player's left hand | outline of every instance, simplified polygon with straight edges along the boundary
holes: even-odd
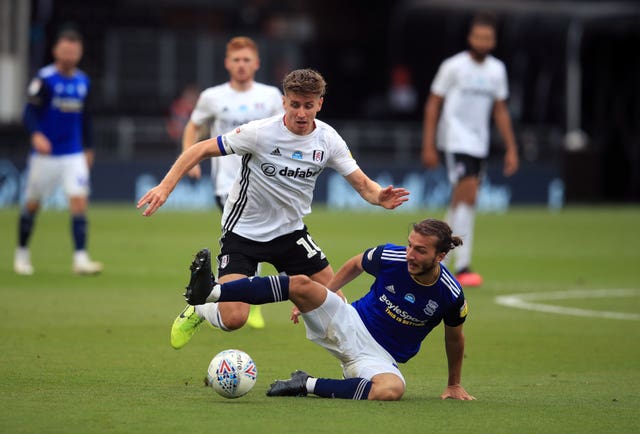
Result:
[[[469,400],[476,400],[475,397],[467,393],[465,389],[460,385],[458,384],[456,385],[447,386],[447,387],[441,396],[440,396],[442,400],[446,399]]]
[[[409,191],[403,188],[395,188],[391,185],[385,188],[381,189],[378,196],[378,204],[383,207],[387,209],[393,209],[399,206],[408,200]]]
[[[508,177],[513,175],[518,169],[519,165],[519,160],[517,152],[514,150],[510,149],[506,151],[504,159],[504,165],[503,172],[504,176]]]
[[[165,203],[170,193],[165,188],[159,185],[150,190],[138,201],[137,206],[137,210],[147,205],[149,206],[144,210],[143,215],[148,216],[152,215],[155,211]]]

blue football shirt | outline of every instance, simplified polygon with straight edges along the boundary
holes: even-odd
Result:
[[[51,155],[64,155],[82,152],[85,126],[84,112],[85,104],[89,91],[90,82],[87,76],[81,70],[76,70],[72,76],[66,76],[59,73],[55,66],[52,64],[40,69],[37,76],[31,82],[28,90],[29,98],[25,113],[25,122],[30,132],[40,131],[50,140],[52,147]]]
[[[444,266],[440,264],[440,275],[436,282],[431,285],[424,285],[415,281],[407,271],[406,247],[390,244],[386,244],[367,250],[363,256],[362,265],[365,271],[376,277],[369,292],[360,299],[352,303],[368,330],[376,341],[392,355],[397,362],[405,363],[419,351],[421,343],[431,330],[443,320],[446,325],[454,327],[464,323],[467,313],[467,306],[461,286]]]

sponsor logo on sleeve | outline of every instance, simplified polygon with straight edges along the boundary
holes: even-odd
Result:
[[[37,95],[40,90],[42,86],[42,80],[39,78],[34,78],[30,83],[28,88],[28,92],[29,96],[33,96]]]
[[[373,258],[373,253],[374,253],[376,249],[370,249],[368,253],[367,254],[367,258],[370,262]]]
[[[463,318],[467,316],[468,312],[467,300],[466,302],[466,299],[463,305],[460,309],[460,318]]]

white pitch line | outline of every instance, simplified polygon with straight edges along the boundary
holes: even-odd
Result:
[[[640,295],[640,289],[601,289],[599,290],[573,290],[553,292],[515,294],[495,297],[496,303],[505,306],[534,311],[577,316],[624,320],[640,320],[640,314],[592,310],[551,305],[530,302],[536,300],[555,300],[614,297],[631,297]]]

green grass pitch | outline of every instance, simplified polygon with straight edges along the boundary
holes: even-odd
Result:
[[[23,278],[12,273],[12,258],[16,234],[17,209],[0,210],[0,385],[0,433],[42,432],[77,433],[105,432],[350,433],[496,432],[573,433],[640,433],[640,207],[571,207],[555,214],[541,208],[516,208],[505,214],[484,214],[477,216],[474,265],[485,277],[485,287],[465,290],[471,312],[465,327],[467,342],[462,384],[478,399],[473,402],[442,401],[438,398],[447,381],[442,325],[427,338],[419,355],[401,368],[409,385],[401,402],[382,403],[312,398],[267,398],[264,393],[272,379],[286,377],[295,369],[304,369],[317,376],[340,377],[339,365],[329,354],[305,339],[303,326],[289,324],[289,303],[263,306],[268,328],[224,333],[204,326],[186,347],[178,352],[169,347],[169,326],[184,305],[181,295],[194,251],[205,246],[217,251],[219,216],[218,212],[181,213],[164,211],[145,219],[131,206],[96,205],[90,210],[90,249],[93,256],[105,263],[105,273],[94,278],[71,275],[69,221],[65,212],[43,212],[38,218],[31,246],[36,275]],[[410,223],[430,215],[426,212],[329,212],[318,206],[306,221],[317,243],[322,247],[336,269],[345,260],[367,248],[384,242],[404,243]],[[219,350],[236,347],[249,352],[260,370],[255,388],[244,398],[228,401],[201,385],[209,361]],[[536,300],[559,307],[629,314],[626,320],[522,310],[496,304],[496,297],[515,294],[602,289],[630,289],[624,297]],[[352,301],[369,288],[370,276],[362,276],[344,290]]]

